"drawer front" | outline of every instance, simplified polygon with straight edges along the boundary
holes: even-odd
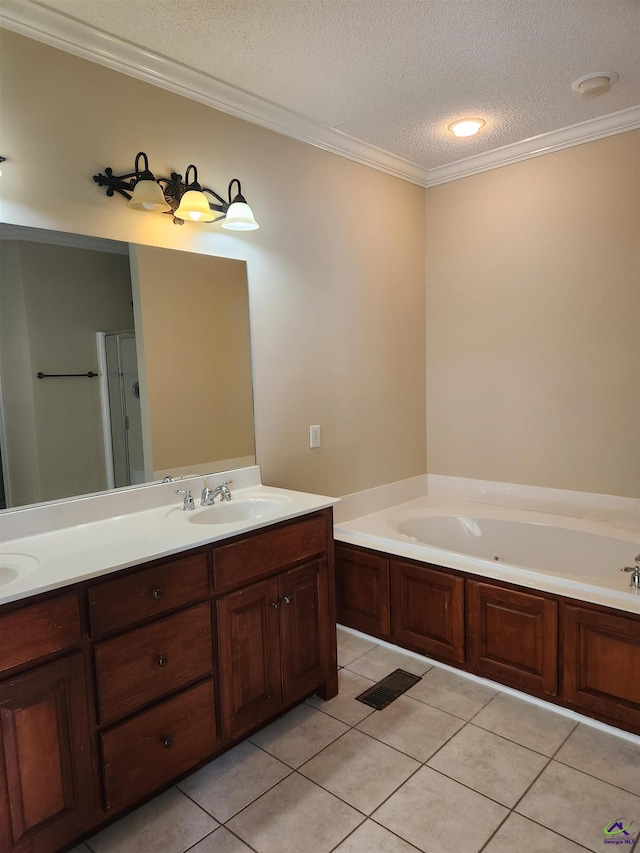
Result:
[[[214,571],[215,587],[219,590],[236,587],[274,572],[284,566],[327,551],[327,527],[325,518],[316,516],[267,532],[247,537],[241,541],[214,549]]]
[[[179,689],[211,673],[212,667],[212,648],[210,606],[205,603],[172,616],[133,630],[118,637],[97,644],[95,650],[99,715],[100,724],[112,722],[165,694]]]
[[[206,758],[216,748],[214,693],[212,681],[208,680],[101,735],[105,808],[118,810],[137,801]]]
[[[207,554],[201,553],[155,566],[132,574],[90,587],[88,591],[91,631],[94,636],[108,631],[115,630],[207,597],[209,589],[207,561]]]
[[[80,642],[81,632],[78,600],[77,595],[73,594],[26,606],[0,616],[0,672],[33,661],[39,658],[70,647]]]

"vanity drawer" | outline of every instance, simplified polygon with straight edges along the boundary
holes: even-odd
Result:
[[[327,529],[325,517],[316,516],[299,521],[280,528],[256,535],[251,535],[238,542],[216,548],[214,552],[214,585],[217,590],[227,589],[259,578],[274,572],[289,564],[326,552],[327,548]]]
[[[0,672],[62,650],[79,643],[81,639],[81,632],[78,600],[77,595],[71,594],[29,605],[4,614],[0,613]]]
[[[202,553],[175,560],[91,587],[88,590],[89,608],[92,634],[96,635],[127,626],[136,622],[207,597],[209,589],[207,554]]]
[[[140,799],[200,762],[214,751],[216,742],[214,693],[212,681],[208,680],[101,735],[105,800],[105,808],[118,810]]]
[[[210,609],[209,603],[205,603],[128,632],[120,636],[97,644],[95,650],[99,719],[101,724],[112,722],[163,695],[181,688],[210,674],[212,669],[212,643]]]

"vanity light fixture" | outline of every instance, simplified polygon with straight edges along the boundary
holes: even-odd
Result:
[[[480,118],[467,118],[465,119],[459,120],[448,125],[448,130],[458,137],[467,137],[477,134],[481,128],[485,126],[486,122]]]
[[[150,171],[146,153],[140,151],[135,159],[133,172],[115,176],[111,167],[106,168],[104,174],[93,175],[93,179],[101,187],[107,187],[106,194],[111,198],[116,192],[128,199],[128,207],[143,212],[172,213],[174,223],[182,225],[185,221],[202,222],[221,222],[223,228],[230,230],[255,230],[259,228],[252,211],[242,194],[240,181],[236,178],[232,179],[228,188],[228,201],[213,190],[199,183],[196,165],[187,166],[184,182],[181,174],[172,171],[170,177],[157,177]],[[211,195],[216,201],[210,202],[204,193]],[[235,183],[238,187],[232,196]]]

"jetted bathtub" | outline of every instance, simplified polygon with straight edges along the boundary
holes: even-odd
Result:
[[[632,524],[618,525],[614,523],[490,505],[468,501],[453,506],[425,497],[376,513],[336,525],[335,538],[339,541],[550,592],[640,613],[640,593],[630,589],[630,574],[619,572],[623,566],[633,566],[640,551],[640,533]]]

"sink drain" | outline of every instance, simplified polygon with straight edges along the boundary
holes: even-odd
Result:
[[[492,555],[492,560],[496,561],[497,562],[502,562],[503,558],[501,554],[499,553],[495,553],[493,554]]]

